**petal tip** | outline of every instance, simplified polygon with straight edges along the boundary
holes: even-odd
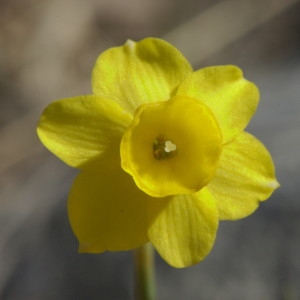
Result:
[[[271,181],[269,184],[269,187],[274,190],[275,190],[280,187],[280,183],[276,180],[273,180],[275,181]]]
[[[128,40],[126,41],[124,46],[129,50],[132,50],[130,51],[134,50],[135,46],[136,46],[136,42],[130,39],[126,39]]]

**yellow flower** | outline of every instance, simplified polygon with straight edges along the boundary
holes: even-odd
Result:
[[[100,55],[93,70],[92,79],[93,94],[60,100],[50,104],[41,117],[38,127],[38,135],[45,146],[66,163],[81,170],[72,187],[68,201],[69,218],[72,228],[80,243],[79,252],[99,253],[107,250],[114,251],[134,249],[150,241],[165,260],[174,267],[186,267],[201,261],[210,251],[214,243],[219,220],[235,220],[249,215],[258,207],[259,201],[266,200],[279,185],[276,181],[274,167],[270,154],[258,140],[244,130],[255,111],[258,103],[259,93],[255,85],[243,78],[241,70],[234,66],[209,67],[193,72],[191,66],[178,50],[163,40],[148,38],[139,42],[127,41],[124,46],[109,49]]]

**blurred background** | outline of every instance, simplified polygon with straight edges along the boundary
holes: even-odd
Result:
[[[56,300],[133,299],[133,279],[132,256],[130,252],[89,255],[77,254],[77,242],[70,229],[66,209],[67,194],[77,171],[66,166],[45,149],[37,139],[35,128],[42,110],[53,100],[91,92],[90,74],[97,56],[106,48],[123,44],[128,38],[138,40],[148,36],[163,37],[182,51],[195,68],[211,65],[234,64],[243,68],[246,77],[258,85],[261,92],[260,106],[248,129],[263,141],[273,155],[281,188],[250,217],[234,222],[221,222],[214,249],[206,260],[194,267],[179,270],[171,268],[157,256],[158,299],[285,300],[300,300],[300,117],[300,2],[296,0],[102,0],[0,0],[0,300]]]

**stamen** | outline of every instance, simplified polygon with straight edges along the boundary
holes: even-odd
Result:
[[[165,152],[169,153],[175,151],[177,147],[176,147],[175,143],[174,145],[171,141],[166,141],[165,144],[165,149],[164,147]]]
[[[170,140],[168,140],[161,135],[160,135],[154,140],[153,145],[153,153],[154,157],[158,160],[169,158],[174,156],[177,152],[177,146]]]

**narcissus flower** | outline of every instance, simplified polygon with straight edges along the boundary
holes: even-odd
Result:
[[[278,186],[271,157],[265,147],[254,137],[244,130],[255,111],[259,100],[259,92],[254,84],[244,79],[240,69],[231,65],[204,68],[193,72],[192,67],[178,50],[163,40],[148,38],[139,42],[127,41],[124,46],[109,49],[100,55],[93,70],[92,79],[93,94],[58,100],[48,106],[42,115],[38,127],[38,134],[43,144],[67,164],[81,170],[72,187],[68,201],[69,220],[80,245],[80,252],[96,253],[134,249],[150,241],[162,257],[173,267],[186,267],[201,261],[210,251],[214,243],[219,220],[235,220],[253,213],[261,201],[266,200]]]

